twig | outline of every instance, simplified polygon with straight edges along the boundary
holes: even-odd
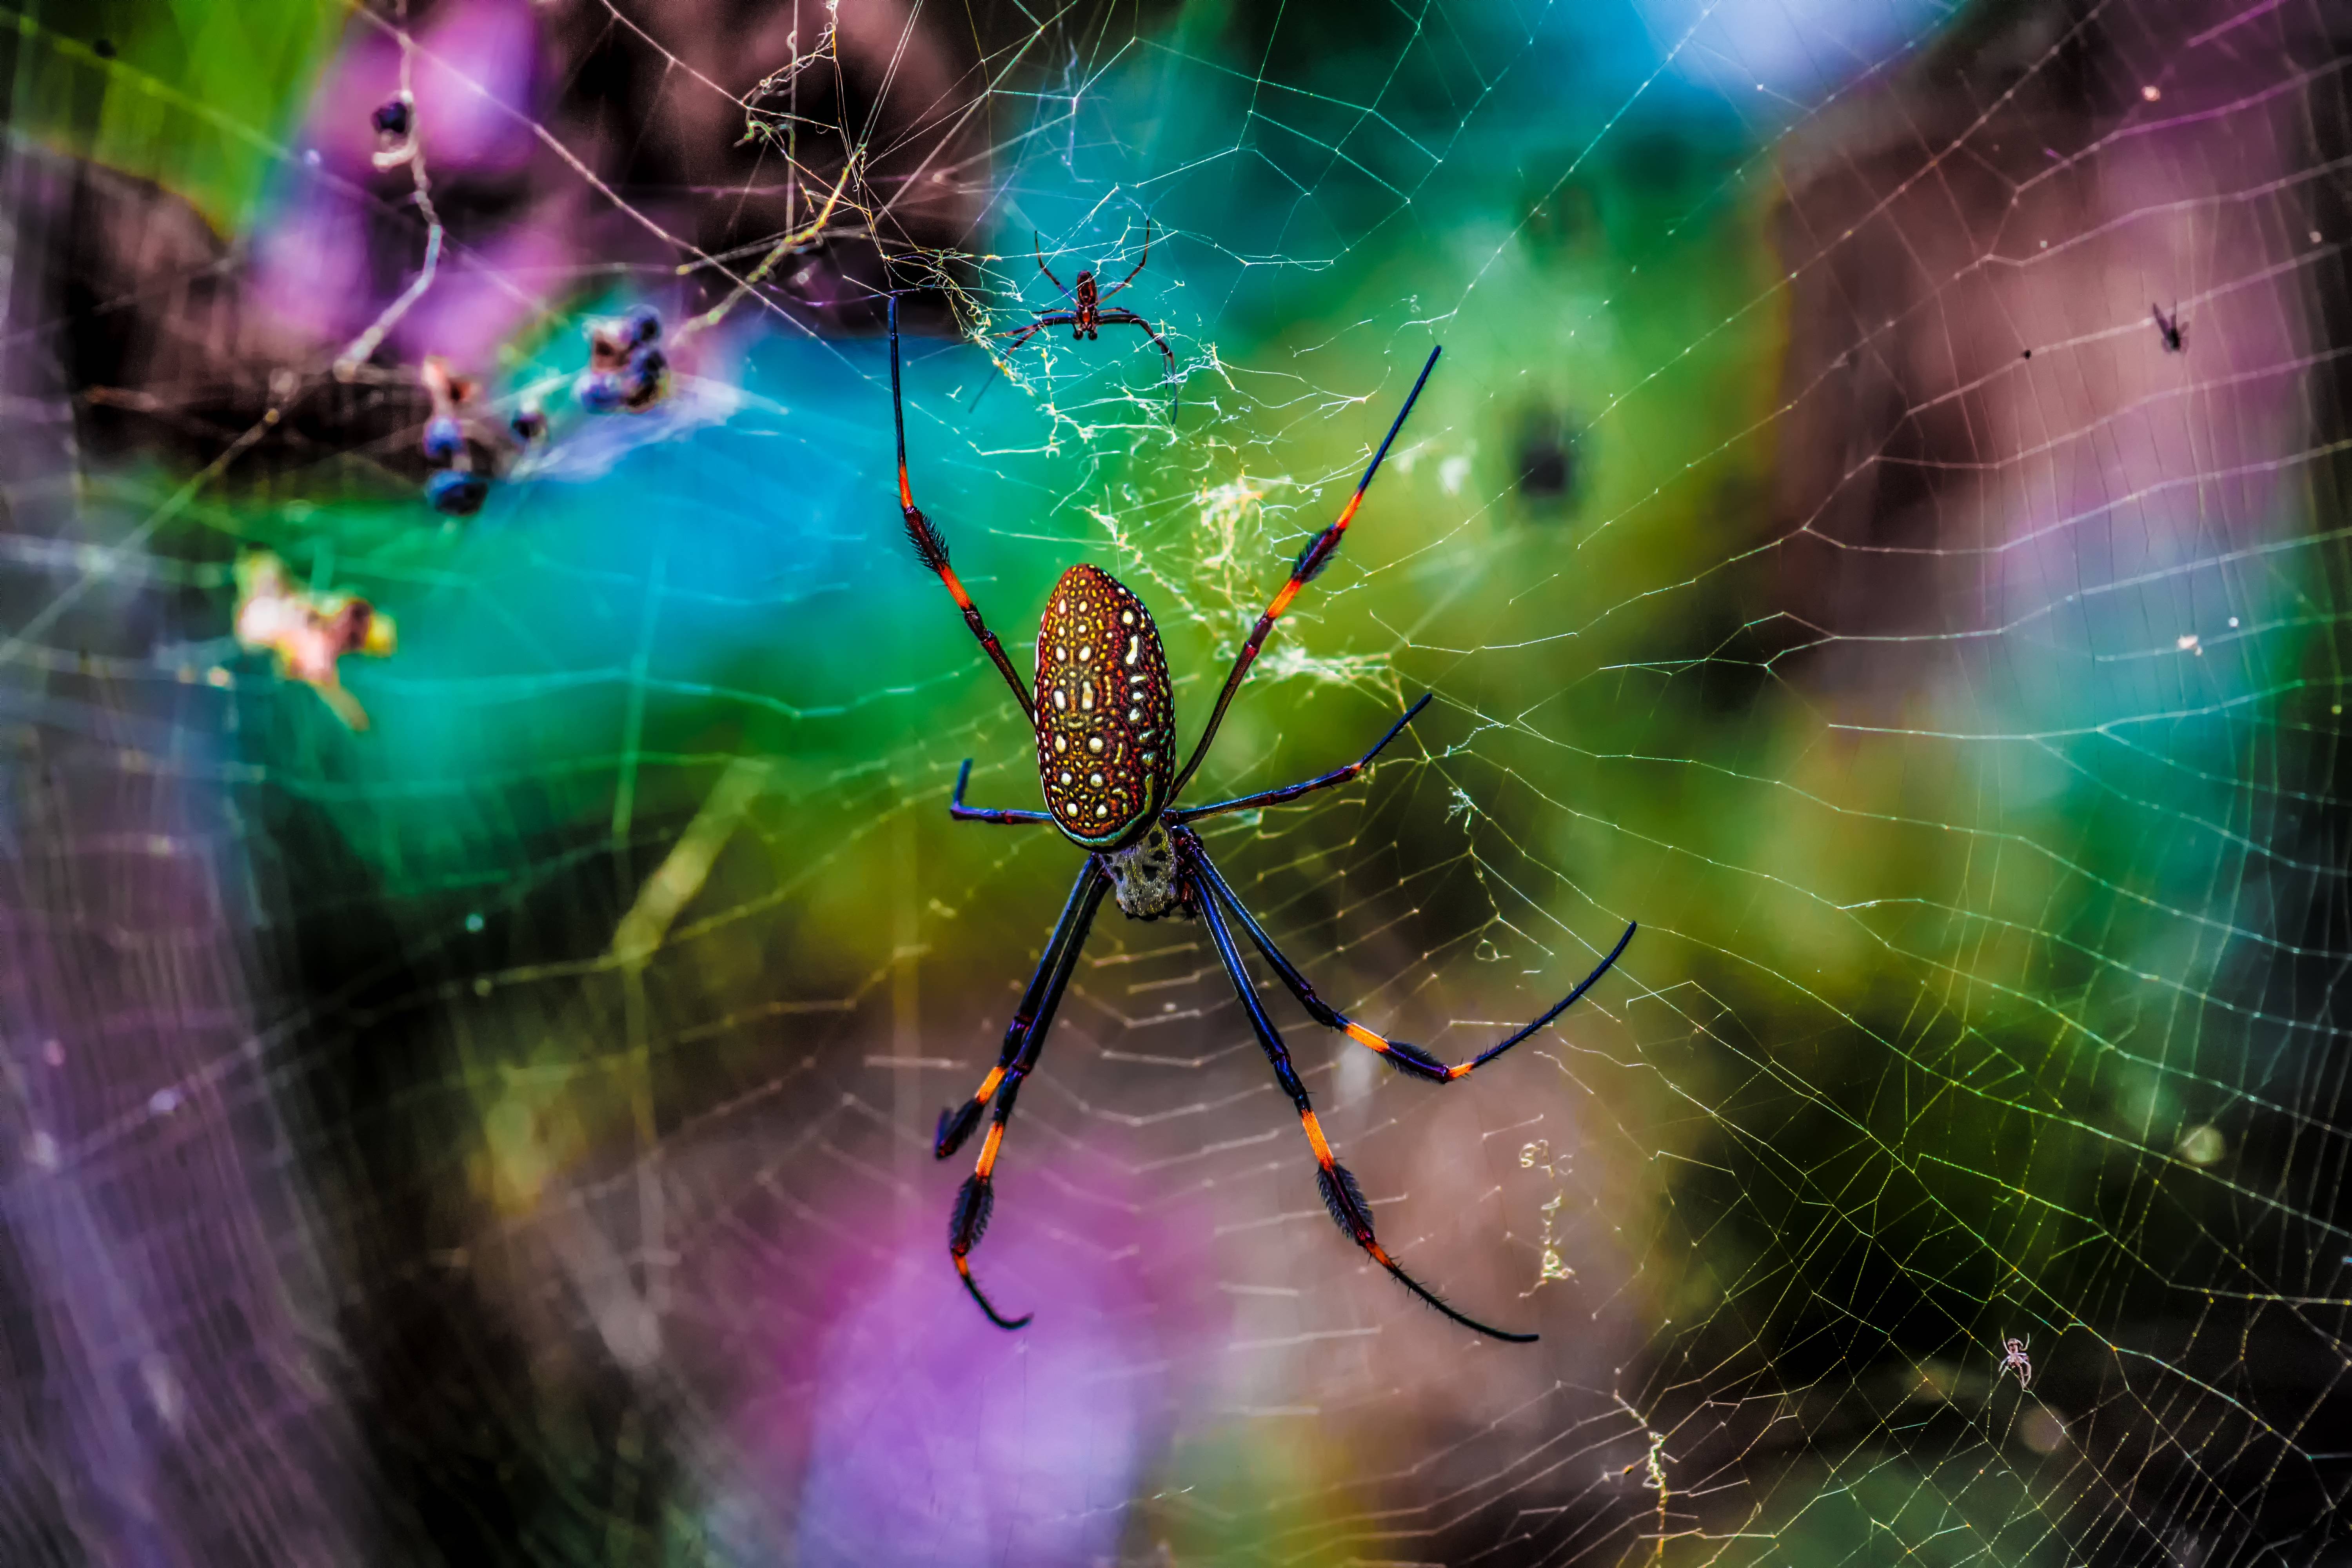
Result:
[[[401,0],[397,37],[401,47],[400,97],[410,105],[409,144],[404,160],[411,171],[415,202],[429,226],[423,263],[419,274],[337,358],[332,368],[339,382],[352,382],[362,365],[370,361],[383,341],[434,283],[445,233],[432,201],[420,125],[416,121],[413,93],[414,41],[405,28],[406,3]]]
[[[862,152],[852,151],[833,190],[810,225],[776,241],[760,264],[745,276],[722,301],[687,321],[672,336],[673,342],[716,325],[745,297],[751,293],[785,255],[822,236],[846,187],[862,163]],[[696,264],[681,264],[676,270],[682,276],[695,269]]]

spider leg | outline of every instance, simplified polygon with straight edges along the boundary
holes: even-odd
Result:
[[[1147,264],[1152,231],[1152,221],[1148,216],[1146,234],[1142,254],[1134,268],[1117,284],[1098,294],[1098,300],[1107,300],[1128,286]]]
[[[1234,811],[1285,803],[1300,796],[1345,783],[1369,769],[1379,754],[1433,699],[1426,693],[1386,731],[1360,759],[1305,782],[1169,814],[1176,822],[1183,823]]]
[[[1368,1202],[1352,1174],[1337,1163],[1280,1036],[1257,998],[1215,899],[1203,895],[1194,900],[1280,1085],[1292,1100],[1318,1165],[1318,1185],[1327,1207],[1343,1233],[1416,1296],[1451,1320],[1479,1333],[1509,1342],[1533,1342],[1539,1336],[1502,1331],[1472,1319],[1450,1306],[1404,1271],[1376,1239]],[[1196,838],[1187,847],[1195,869],[1206,864]]]
[[[1160,348],[1165,362],[1167,378],[1174,392],[1171,403],[1171,419],[1180,411],[1181,384],[1178,383],[1175,356],[1160,334],[1144,319],[1129,310],[1119,308],[1101,312],[1097,320],[1104,324],[1133,324],[1143,330]]]
[[[1206,726],[1192,755],[1173,783],[1167,798],[1177,798],[1205,756],[1225,712],[1267,636],[1302,587],[1319,574],[1338,547],[1390,447],[1414,405],[1442,350],[1433,348],[1413,387],[1351,497],[1335,522],[1318,534],[1301,552],[1288,580],[1262,614],[1239,654],[1219,695]]]
[[[1013,690],[1025,715],[1034,721],[1034,712],[1032,698],[1001,646],[951,567],[943,536],[916,506],[912,499],[907,466],[902,394],[900,388],[898,298],[894,292],[888,305],[889,355],[897,445],[898,486],[907,536],[925,566],[933,571],[951,595],[970,627]]]
[[[1343,1033],[1377,1052],[1394,1068],[1408,1076],[1441,1084],[1462,1078],[1536,1034],[1580,999],[1614,964],[1639,927],[1631,922],[1613,948],[1571,993],[1535,1020],[1465,1062],[1449,1065],[1415,1046],[1391,1039],[1371,1030],[1323,1002],[1297,969],[1288,962],[1200,849],[1198,837],[1186,834],[1185,838],[1209,890],[1230,909],[1262,955],[1317,1023]]]
[[[1055,287],[1059,292],[1065,293],[1068,291],[1043,260],[1041,239],[1036,230],[1033,228],[1033,251],[1040,269]]]
[[[966,805],[964,797],[971,765],[971,759],[965,759],[961,765],[950,803],[950,817],[956,820],[978,821],[1003,825],[1039,823],[1051,821],[1049,814],[1044,812],[1006,808],[979,808]]]
[[[1021,328],[1008,330],[992,335],[1011,336],[1014,341],[1006,346],[1005,352],[1009,353],[1018,350],[1036,332],[1051,326],[1066,323],[1073,319],[1067,312],[1040,312],[1040,319]],[[1003,361],[992,357],[992,374],[967,405],[967,412],[971,412],[1004,372]]]
[[[1090,857],[1073,888],[1033,976],[1005,1031],[998,1062],[962,1108],[941,1110],[935,1137],[935,1159],[949,1158],[961,1146],[977,1125],[982,1110],[1017,1065],[1040,1016],[1050,1019],[1093,914],[1109,883],[1097,858]]]
[[[993,1114],[972,1174],[961,1186],[950,1215],[950,1255],[961,1281],[989,1319],[1000,1328],[1015,1331],[1031,1321],[1032,1313],[1008,1320],[992,1306],[971,1275],[968,1255],[982,1237],[993,1208],[992,1173],[1023,1079],[1033,1070],[1094,916],[1110,883],[1097,858],[1089,856],[1037,971],[1008,1030],[1000,1060],[973,1099],[952,1119],[943,1110],[935,1147],[935,1155],[945,1159],[971,1133],[984,1103],[993,1097]]]
[[[1039,312],[1037,319],[1021,328],[1010,329],[995,334],[1015,338],[1015,342],[1007,345],[1007,353],[1013,352],[1024,344],[1030,336],[1042,330],[1055,326],[1069,324],[1076,320],[1074,313],[1067,311]]]

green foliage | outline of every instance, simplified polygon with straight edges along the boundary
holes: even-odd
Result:
[[[238,232],[250,220],[320,65],[340,27],[344,8],[324,0],[36,0],[25,9],[0,12],[0,50],[13,52],[11,119],[17,132],[159,184],[187,198],[223,232]]]

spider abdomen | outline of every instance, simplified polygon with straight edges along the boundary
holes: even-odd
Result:
[[[1057,584],[1042,617],[1037,647],[1035,720],[1041,786],[1049,812],[1065,835],[1086,848],[1108,848],[1141,831],[1165,801],[1173,776],[1173,711],[1165,657],[1152,618],[1140,600],[1108,574],[1090,565],[1070,567]]]

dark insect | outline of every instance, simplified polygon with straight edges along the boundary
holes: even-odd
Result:
[[[2032,1373],[2032,1368],[2028,1351],[2028,1340],[2004,1336],[2004,1357],[1996,1373],[2015,1373],[2021,1392],[2027,1390]]]
[[[411,103],[404,94],[388,100],[374,109],[372,117],[373,128],[380,138],[396,141],[406,138],[411,125]]]
[[[2179,318],[2177,302],[2173,314],[2168,318],[2161,309],[2152,303],[2151,311],[2158,328],[2165,353],[2184,353],[2183,330]]]
[[[1107,892],[1130,919],[1197,918],[1203,923],[1278,1082],[1295,1107],[1318,1164],[1321,1195],[1341,1231],[1416,1296],[1459,1324],[1501,1340],[1526,1342],[1537,1337],[1496,1330],[1456,1311],[1408,1275],[1376,1239],[1369,1205],[1353,1177],[1337,1163],[1283,1041],[1246,975],[1230,919],[1317,1023],[1345,1033],[1405,1074],[1441,1085],[1464,1077],[1548,1026],[1610,970],[1637,929],[1630,923],[1612,951],[1570,994],[1530,1024],[1464,1063],[1449,1065],[1416,1047],[1382,1037],[1324,1003],[1218,874],[1192,823],[1213,815],[1276,805],[1355,779],[1430,700],[1425,694],[1360,759],[1302,783],[1187,809],[1172,805],[1208,752],[1226,710],[1271,630],[1302,588],[1328,564],[1439,356],[1435,349],[1339,519],[1309,541],[1239,652],[1189,760],[1174,767],[1174,714],[1168,670],[1152,616],[1139,599],[1108,574],[1081,563],[1065,573],[1045,609],[1038,637],[1035,700],[952,568],[941,532],[913,503],[907,468],[895,297],[889,306],[891,371],[902,511],[908,537],[924,565],[938,575],[1034,727],[1045,812],[966,805],[971,761],[963,763],[950,805],[954,819],[1005,825],[1051,823],[1088,855],[1006,1031],[998,1062],[962,1107],[940,1113],[934,1155],[950,1157],[993,1109],[974,1173],[961,1186],[950,1220],[950,1250],[961,1281],[992,1322],[1014,1330],[1031,1320],[1001,1316],[974,1282],[968,1259],[991,1215],[992,1173],[1021,1083],[1034,1069],[1090,925]]]
[[[388,172],[410,162],[416,154],[415,103],[404,89],[379,105],[372,113],[371,123],[375,134],[376,147],[371,157],[372,165],[381,172]]]
[[[1079,270],[1073,285],[1065,287],[1044,261],[1038,237],[1033,230],[1033,251],[1040,269],[1060,292],[1070,297],[1069,308],[1037,312],[1034,322],[1001,334],[1013,338],[1007,352],[1018,350],[1036,332],[1055,326],[1071,326],[1074,341],[1096,341],[1101,325],[1133,325],[1145,331],[1163,353],[1167,378],[1171,387],[1171,419],[1181,408],[1181,385],[1177,381],[1175,356],[1160,334],[1140,316],[1124,308],[1103,309],[1103,302],[1128,287],[1148,262],[1152,224],[1148,218],[1143,251],[1135,268],[1116,285],[1101,289],[1093,270]]]

